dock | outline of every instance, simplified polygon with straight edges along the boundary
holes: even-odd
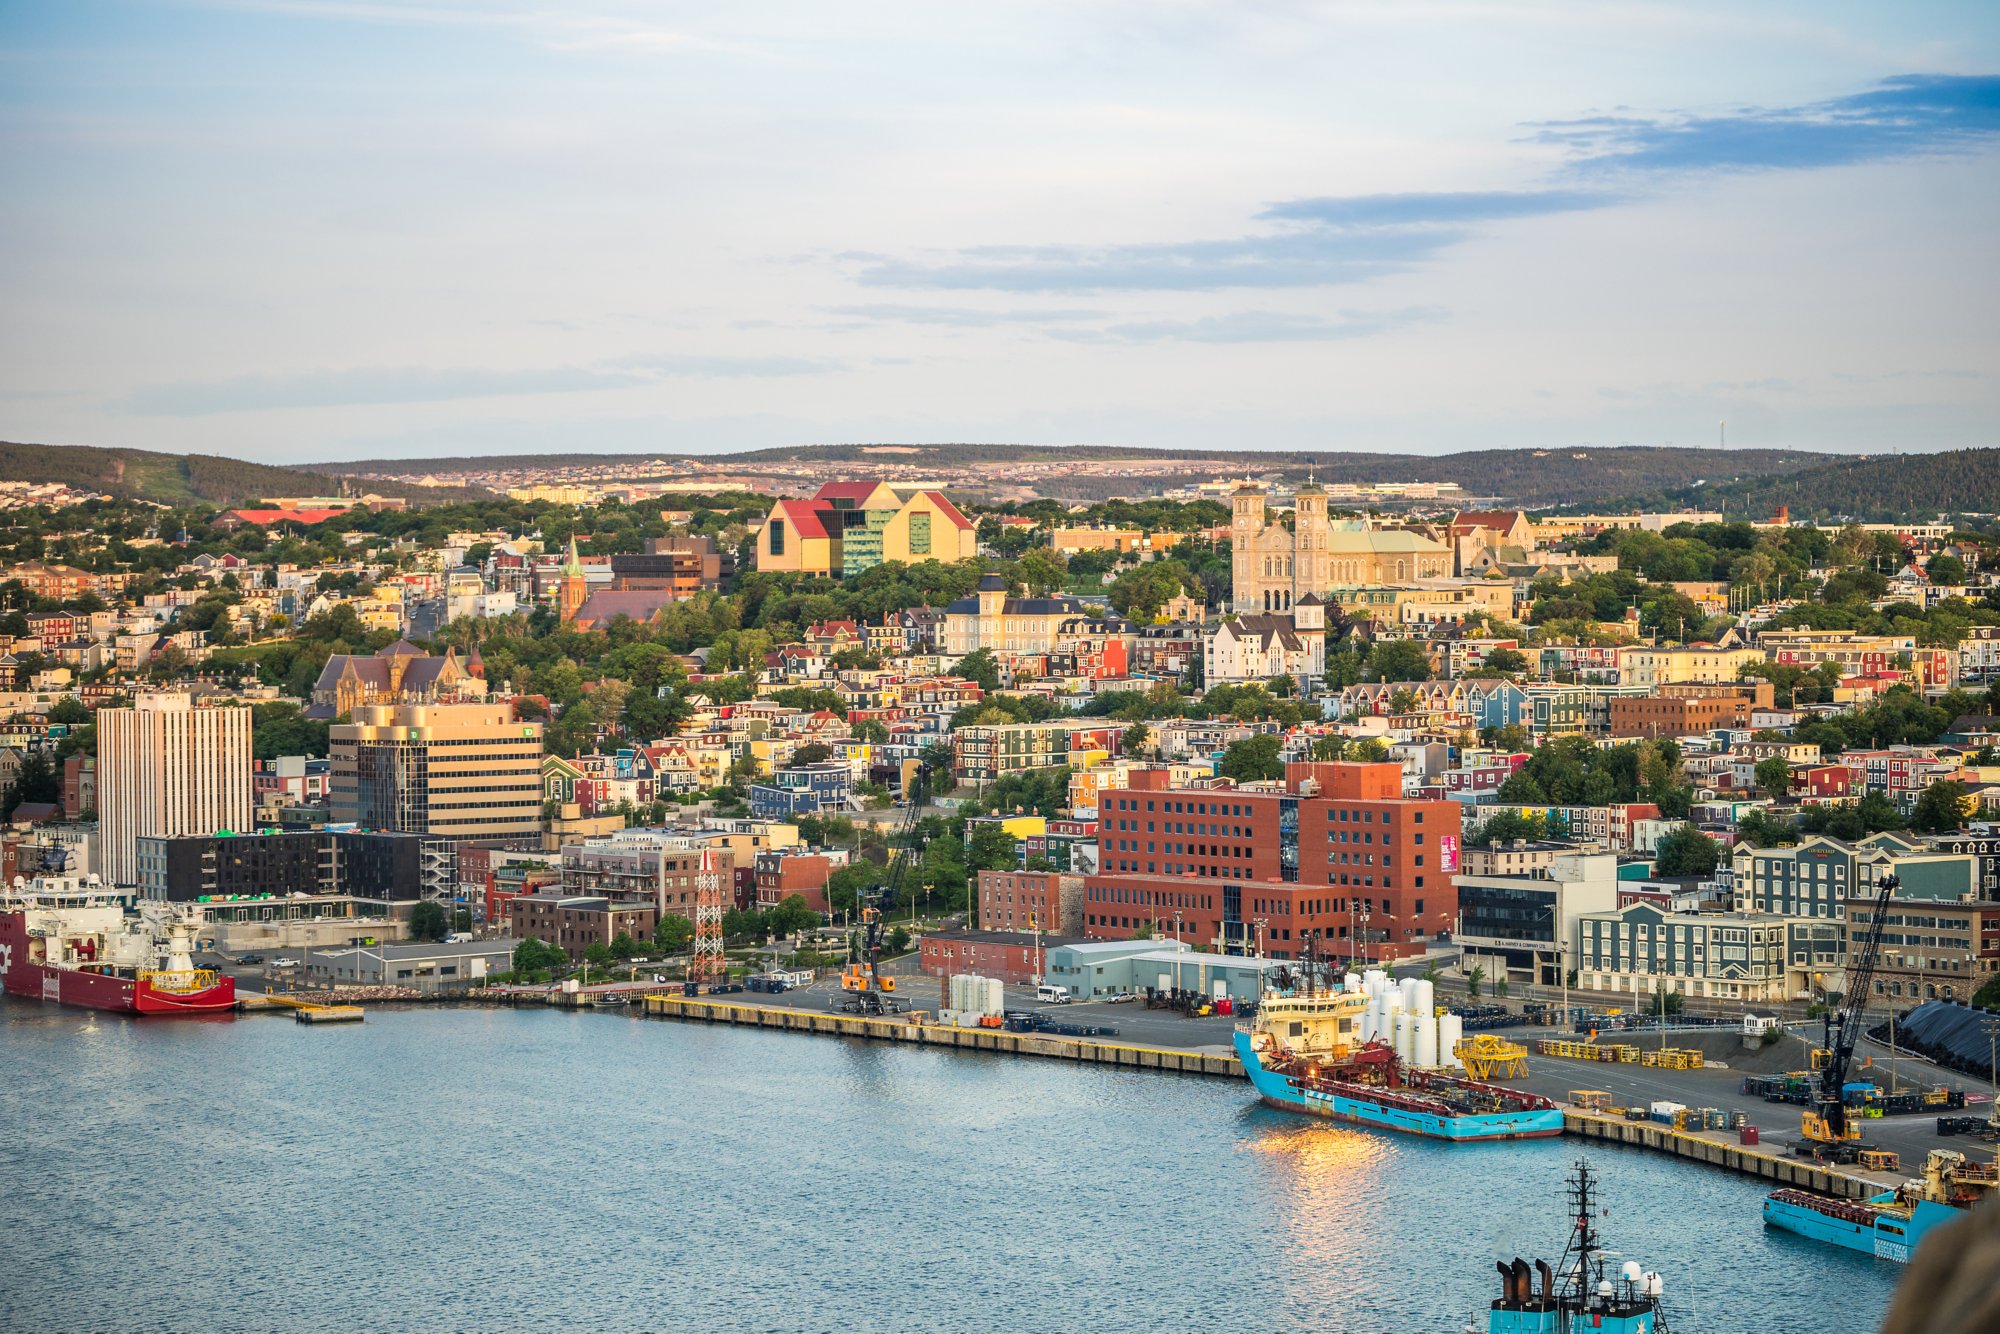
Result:
[[[360,1005],[334,1005],[317,1002],[310,1002],[282,993],[266,993],[259,995],[239,998],[236,1004],[237,1011],[243,1013],[290,1011],[299,1023],[325,1023],[362,1022],[366,1013]]]
[[[1028,1056],[1231,1079],[1245,1078],[1234,1055],[1131,1045],[1099,1040],[925,1023],[921,1012],[885,1017],[849,1015],[782,1007],[750,1005],[651,992],[635,1010],[644,1017],[742,1025],[793,1032],[907,1043],[915,1045]]]
[[[769,1005],[738,1003],[652,992],[630,1011],[637,1016],[691,1022],[733,1024],[781,1031],[1051,1059],[1216,1078],[1245,1079],[1240,1064],[1232,1054],[1133,1045],[1109,1041],[927,1023],[922,1012],[884,1017],[851,1015]],[[1824,1166],[1769,1148],[1742,1144],[1730,1134],[1685,1130],[1571,1105],[1563,1107],[1565,1135],[1655,1151],[1744,1175],[1849,1199],[1863,1199],[1897,1187],[1903,1175]]]
[[[300,1005],[294,1013],[298,1022],[309,1024],[355,1022],[362,1022],[366,1014],[362,1006],[355,1005]]]
[[[1645,1148],[1778,1183],[1849,1199],[1864,1199],[1898,1187],[1907,1173],[1865,1172],[1857,1168],[1821,1166],[1810,1161],[1755,1146],[1744,1145],[1718,1133],[1683,1130],[1652,1121],[1633,1121],[1591,1110],[1564,1107],[1565,1135]]]

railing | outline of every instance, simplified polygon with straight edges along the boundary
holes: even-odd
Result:
[[[218,984],[218,972],[205,969],[140,971],[138,981],[160,991],[185,994],[205,990]]]

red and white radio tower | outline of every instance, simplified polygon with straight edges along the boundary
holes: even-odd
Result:
[[[725,974],[723,933],[724,895],[722,875],[716,864],[716,855],[713,849],[704,849],[701,854],[698,872],[695,880],[694,933],[693,952],[688,972],[689,981],[706,982],[720,980]]]

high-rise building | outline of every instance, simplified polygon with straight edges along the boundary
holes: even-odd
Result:
[[[466,704],[442,705],[377,705],[356,710],[351,723],[332,726],[330,733],[333,820],[375,830],[424,834],[455,841],[539,835],[541,808],[542,725],[514,720],[509,704]]]
[[[137,845],[140,836],[172,836],[247,829],[252,819],[251,709],[244,707],[197,707],[185,692],[141,696],[132,708],[104,708],[97,711],[99,783],[97,796],[105,877],[115,885],[137,885],[139,876]]]

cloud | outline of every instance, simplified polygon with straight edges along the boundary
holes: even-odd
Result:
[[[1464,236],[1459,230],[1379,230],[1346,232],[1317,228],[1223,240],[1130,244],[979,247],[935,263],[890,260],[868,264],[856,276],[863,286],[971,290],[1094,292],[1120,290],[1208,291],[1229,288],[1284,288],[1357,282],[1408,268]]]
[[[1597,208],[1621,201],[1617,195],[1576,190],[1542,190],[1515,192],[1439,192],[1308,198],[1274,203],[1255,216],[1262,220],[1304,222],[1343,227],[1418,226],[1465,223],[1535,216]]]
[[[831,363],[783,357],[676,356],[643,358],[596,368],[575,367],[517,370],[462,368],[365,368],[235,377],[217,380],[171,382],[138,389],[112,404],[115,411],[142,416],[200,416],[239,412],[429,402],[620,389],[650,384],[664,378],[722,378],[779,376],[817,373],[837,368]]]
[[[1382,312],[1342,310],[1336,320],[1314,315],[1259,311],[1247,311],[1186,321],[1127,322],[1096,330],[1070,329],[1050,330],[1050,336],[1071,341],[1123,343],[1193,342],[1215,344],[1338,341],[1364,338],[1417,324],[1442,320],[1448,312],[1429,306]]]
[[[985,310],[963,307],[940,307],[888,304],[833,306],[829,313],[851,319],[964,328],[986,328],[1013,325],[1061,324],[1102,319],[1105,312],[1090,309],[1012,310]]]
[[[1790,108],[1746,108],[1727,115],[1622,116],[1540,123],[1536,141],[1567,146],[1578,154],[1572,170],[1587,176],[1618,172],[1663,174],[1724,170],[1812,169],[1974,148],[2000,134],[2000,76],[1915,74],[1888,79],[1869,91]]]
[[[1619,174],[1660,178],[1714,169],[1806,169],[1972,147],[2000,133],[2000,76],[1927,75],[1894,77],[1865,92],[1793,108],[1745,110],[1721,116],[1609,114],[1531,125],[1533,141],[1571,148],[1570,186],[1514,191],[1459,191],[1308,197],[1271,203],[1253,216],[1282,230],[1218,240],[976,247],[925,260],[855,252],[840,255],[863,286],[944,291],[1092,292],[1300,288],[1355,283],[1411,269],[1470,236],[1478,224],[1595,209],[1627,202],[1623,191],[1574,183]]]

